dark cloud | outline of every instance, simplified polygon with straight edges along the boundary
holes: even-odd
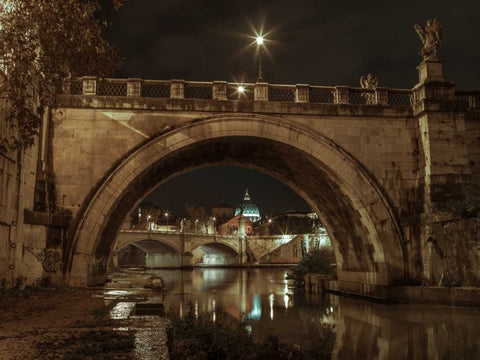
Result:
[[[412,88],[417,80],[416,67],[422,59],[418,55],[421,43],[413,28],[414,23],[425,25],[427,19],[437,17],[443,25],[443,44],[439,52],[447,79],[456,82],[457,89],[472,90],[480,88],[480,49],[478,45],[480,4],[477,0],[459,1],[421,1],[417,0],[383,1],[257,0],[189,0],[185,1],[161,0],[129,0],[119,12],[105,10],[105,15],[113,24],[106,32],[107,38],[119,47],[125,60],[124,67],[117,73],[118,77],[139,77],[152,79],[219,80],[256,81],[257,65],[254,47],[248,48],[253,27],[269,32],[268,55],[264,61],[267,82],[288,84],[305,83],[320,85],[345,85],[358,86],[360,76],[369,72],[377,75],[383,87]],[[214,192],[196,190],[189,193],[192,201],[201,202],[192,198],[202,193],[211,199],[239,195],[252,176],[250,171],[246,171],[235,189],[227,188]],[[256,193],[258,201],[270,191]],[[260,187],[269,182],[257,179]],[[272,193],[270,200],[281,196]],[[290,190],[282,189],[284,195]]]
[[[272,58],[265,59],[265,70],[268,81],[272,83],[307,83],[323,85],[346,84],[356,86],[361,75],[368,72],[375,72],[383,85],[394,87],[413,87],[417,78],[415,67],[421,60],[417,53],[422,45],[413,28],[414,23],[424,24],[428,18],[437,17],[443,23],[444,43],[441,48],[441,58],[445,63],[446,76],[456,83],[458,88],[471,89],[478,87],[478,68],[472,65],[480,63],[480,48],[476,45],[480,30],[478,19],[480,4],[476,1],[341,1],[296,0],[252,1],[189,0],[185,1],[129,0],[118,13],[109,12],[109,18],[113,25],[105,35],[119,47],[126,61],[118,75],[159,79],[182,78],[189,80],[232,80],[246,74],[247,80],[254,81],[256,77],[256,65],[253,48],[242,51],[250,41],[247,36],[253,34],[250,25],[259,28],[263,25],[266,31],[271,30],[269,49]]]

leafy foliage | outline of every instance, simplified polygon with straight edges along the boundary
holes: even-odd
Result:
[[[41,117],[45,106],[53,107],[57,91],[61,88],[63,81],[73,76],[89,75],[104,76],[110,75],[120,64],[116,49],[102,39],[101,32],[105,24],[101,22],[95,16],[100,7],[96,1],[68,0],[6,0],[0,3],[0,68],[2,72],[0,76],[0,96],[7,106],[5,110],[6,126],[0,133],[0,152],[24,148],[33,145],[35,136],[38,132]],[[116,0],[113,5],[117,7],[121,5],[121,1]]]
[[[167,329],[168,342],[170,359],[196,359],[201,360],[212,359],[246,359],[251,360],[276,359],[280,360],[321,359],[330,359],[335,339],[335,334],[332,327],[322,327],[322,332],[310,333],[317,335],[309,341],[305,349],[299,346],[280,342],[276,336],[269,335],[260,340],[256,340],[246,329],[244,323],[230,316],[224,311],[217,311],[215,319],[212,313],[200,313],[197,318],[192,308],[182,319],[176,314],[170,313],[171,326]]]
[[[197,206],[194,204],[187,204],[186,207],[187,218],[186,216],[187,221],[185,225],[185,230],[191,232],[197,231],[204,232],[204,230],[208,224],[209,218],[207,212],[203,206]]]
[[[306,274],[316,274],[335,275],[331,265],[335,262],[335,257],[332,249],[325,247],[321,247],[310,252],[304,255],[302,259],[298,263],[296,267],[292,268],[292,273],[289,273],[287,277],[289,279],[293,279],[297,287],[303,286],[304,282],[304,278]]]

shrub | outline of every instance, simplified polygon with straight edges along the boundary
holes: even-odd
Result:
[[[246,359],[251,360],[270,359],[287,360],[304,359],[298,348],[292,345],[280,342],[276,336],[270,335],[260,341],[255,341],[254,337],[246,330],[245,323],[232,317],[222,310],[215,312],[215,319],[212,312],[201,313],[197,317],[191,307],[189,312],[182,318],[175,314],[169,313],[171,324],[167,331],[167,341],[171,360],[182,359],[194,359],[198,360],[217,359]]]
[[[295,286],[300,287],[304,285],[304,279],[305,275],[310,273],[315,274],[323,274],[332,276],[336,275],[332,267],[335,262],[335,259],[333,251],[331,248],[323,247],[312,251],[308,253],[299,261],[297,266],[291,269],[293,271],[287,275],[287,279],[293,279],[295,283]]]
[[[278,337],[270,334],[259,340],[254,338],[246,329],[246,324],[234,318],[222,310],[215,312],[215,318],[211,312],[202,313],[196,316],[192,306],[190,304],[190,310],[182,319],[174,312],[167,313],[171,323],[167,331],[167,342],[171,360],[183,359],[210,360],[226,359],[233,360],[237,359],[254,360],[274,359],[279,360],[289,360],[330,359],[335,341],[335,334],[333,325],[321,325],[319,329],[309,331],[309,335],[301,346],[284,343],[279,341]]]

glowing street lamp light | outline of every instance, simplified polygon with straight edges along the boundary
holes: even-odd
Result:
[[[197,219],[195,219],[195,234],[197,231],[197,224],[199,220]]]
[[[166,211],[164,215],[166,218],[166,222],[167,230],[168,232],[168,219],[169,213],[167,212]]]
[[[240,97],[245,94],[245,87],[243,85],[240,85],[237,87],[238,99],[242,98]]]
[[[151,227],[150,224],[151,215],[147,215],[147,230],[150,230]]]
[[[263,82],[264,80],[263,76],[262,63],[262,56],[264,40],[264,37],[260,35],[259,34],[256,38],[256,43],[259,48],[259,66],[258,77],[257,82]]]

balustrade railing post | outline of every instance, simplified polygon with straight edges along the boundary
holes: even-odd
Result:
[[[307,84],[298,84],[296,85],[295,94],[295,102],[300,103],[308,103],[309,101],[309,87],[311,87]]]
[[[340,104],[347,104],[350,102],[349,99],[349,90],[348,86],[336,86],[335,89],[335,100],[334,98],[335,103]]]
[[[213,99],[216,100],[227,100],[227,82],[225,81],[214,81],[213,84]]]
[[[469,107],[475,109],[477,106],[476,100],[476,96],[475,95],[472,95],[468,96]]]
[[[375,88],[375,104],[382,105],[388,105],[389,102],[388,97],[388,89],[386,88],[382,88],[379,87]]]
[[[268,87],[269,87],[268,83],[261,82],[257,82],[254,87],[254,101],[268,101]]]
[[[97,89],[97,79],[96,77],[88,76],[83,76],[82,79],[83,86],[82,87],[82,94],[85,95],[96,95]]]
[[[72,79],[71,78],[67,78],[62,81],[62,94],[66,95],[70,95],[71,91],[71,83]]]
[[[172,80],[171,81],[171,91],[170,98],[182,99],[185,98],[184,92],[185,82],[184,80],[174,79]]]
[[[128,78],[127,81],[127,96],[138,97],[142,96],[141,95],[141,84],[142,80],[141,79],[133,78]]]

